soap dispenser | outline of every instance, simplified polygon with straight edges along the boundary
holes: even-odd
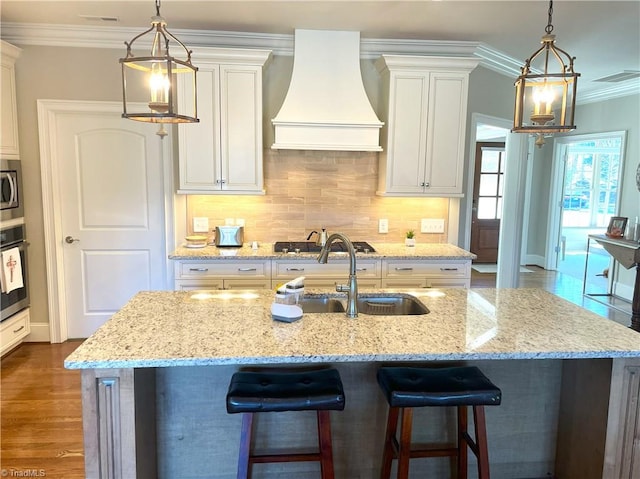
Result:
[[[318,238],[317,245],[321,246],[325,246],[325,245],[327,241],[328,234],[325,228],[322,228],[321,232],[318,236]]]

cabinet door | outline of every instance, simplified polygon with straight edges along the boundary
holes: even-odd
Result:
[[[15,81],[15,59],[19,53],[19,48],[2,41],[1,48],[0,97],[1,118],[0,139],[0,156],[4,159],[19,159],[18,126]]]
[[[200,68],[197,74],[197,95],[199,123],[185,124],[178,125],[179,137],[179,190],[195,192],[213,192],[221,190],[220,131],[219,124],[220,112],[219,89],[219,67],[215,65],[207,65]],[[192,85],[188,82],[179,82],[178,87],[179,101],[183,102],[192,96]]]
[[[206,280],[176,280],[174,289],[178,291],[208,290],[216,290],[223,289],[223,279],[208,279]]]
[[[423,195],[423,184],[425,176],[427,117],[427,106],[429,99],[429,77],[428,73],[393,72],[390,76],[387,152],[386,167],[386,193],[405,193]]]
[[[441,196],[462,195],[462,189],[467,101],[467,81],[468,75],[464,73],[430,73],[428,118],[427,123],[427,142],[426,169],[424,179],[426,194]]]
[[[415,277],[397,278],[382,278],[382,288],[397,288],[401,289],[406,288],[427,288],[427,283],[425,277],[413,276]]]
[[[220,70],[220,99],[221,159],[221,190],[241,192],[263,192],[262,129],[262,75],[260,67],[230,65],[221,65]]]

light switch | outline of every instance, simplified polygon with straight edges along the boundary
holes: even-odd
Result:
[[[422,219],[421,222],[421,230],[420,228],[421,233],[444,233],[444,225],[445,219]]]
[[[388,219],[379,219],[379,233],[388,233]]]
[[[207,217],[194,217],[193,220],[193,232],[208,232],[209,230],[209,221]]]

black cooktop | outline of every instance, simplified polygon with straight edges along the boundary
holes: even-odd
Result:
[[[278,242],[274,243],[274,252],[282,253],[285,248],[287,249],[289,253],[293,253],[297,250],[301,253],[316,253],[321,251],[322,247],[311,241],[303,241],[301,242]],[[365,242],[354,241],[353,244],[357,253],[375,253],[375,250],[369,243]],[[330,250],[333,252],[345,252],[347,251],[343,243],[339,241],[337,241],[333,243],[332,242]]]

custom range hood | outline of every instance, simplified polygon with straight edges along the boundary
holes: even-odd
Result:
[[[348,31],[304,30],[295,29],[294,63],[291,81],[285,100],[278,114],[272,121],[275,128],[275,142],[271,149],[328,150],[351,151],[381,151],[379,144],[379,133],[383,123],[379,121],[368,99],[363,85],[360,67],[360,33]]]

